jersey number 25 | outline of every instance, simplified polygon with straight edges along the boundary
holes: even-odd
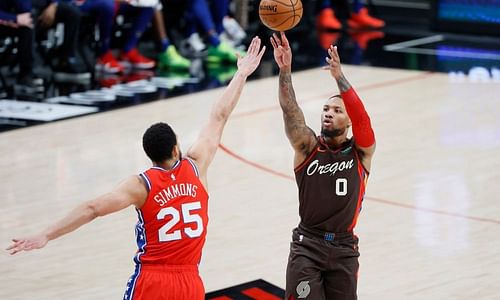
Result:
[[[182,214],[183,223],[186,224],[195,223],[195,229],[188,227],[183,228],[183,230],[188,237],[193,238],[199,237],[203,233],[203,229],[202,218],[198,214],[191,212],[201,208],[201,204],[198,200],[198,202],[185,203],[181,205],[181,213],[176,208],[172,207],[167,207],[160,210],[157,215],[157,220],[163,220],[167,216],[173,217],[164,225],[160,228],[158,233],[160,242],[166,242],[178,240],[182,239],[181,230],[177,230],[169,232],[180,220],[180,215]]]

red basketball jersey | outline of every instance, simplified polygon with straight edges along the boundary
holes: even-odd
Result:
[[[148,197],[143,206],[137,210],[139,220],[136,226],[136,236],[138,251],[134,259],[137,264],[195,265],[199,264],[205,240],[208,221],[208,194],[199,178],[199,173],[196,165],[188,158],[184,158],[176,163],[170,171],[157,167],[153,167],[141,174],[149,190]]]

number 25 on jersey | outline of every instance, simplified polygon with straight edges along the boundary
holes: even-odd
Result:
[[[176,230],[169,232],[175,225],[181,221],[181,214],[182,216],[182,221],[185,225],[192,223],[196,224],[195,229],[185,226],[183,230],[186,235],[191,238],[199,237],[203,232],[203,225],[201,216],[192,211],[201,209],[201,202],[195,202],[185,203],[181,205],[181,212],[173,207],[167,207],[160,210],[157,215],[157,220],[162,220],[171,215],[171,219],[164,225],[160,228],[158,233],[160,242],[168,242],[182,239],[181,230]]]

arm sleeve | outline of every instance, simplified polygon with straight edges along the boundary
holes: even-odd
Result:
[[[367,113],[361,100],[352,87],[346,91],[341,93],[341,96],[344,102],[346,109],[348,115],[351,120],[352,124],[352,129],[354,138],[357,145],[365,148],[374,145],[375,141],[375,137],[374,132],[372,128],[370,119]]]

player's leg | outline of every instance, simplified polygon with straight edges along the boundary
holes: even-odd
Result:
[[[61,2],[57,4],[55,17],[57,22],[62,22],[64,25],[64,36],[62,45],[60,47],[60,53],[58,62],[54,69],[54,79],[63,82],[69,82],[84,83],[90,81],[91,74],[84,65],[78,62],[77,57],[78,42],[81,18],[81,13],[79,9],[70,3]]]
[[[176,44],[171,43],[167,35],[163,12],[159,9],[155,9],[153,20],[153,24],[158,37],[159,42],[159,46],[158,65],[160,69],[165,70],[169,69],[182,70],[188,70],[191,64],[189,60],[179,54],[175,45]]]
[[[325,297],[322,274],[323,269],[322,265],[328,260],[328,254],[323,251],[322,241],[311,239],[302,235],[296,230],[293,231],[289,257],[286,274],[286,300],[307,299],[318,299],[316,300],[329,299]]]
[[[135,7],[123,2],[120,6],[119,12],[125,15],[127,19],[131,19],[132,25],[127,34],[127,38],[123,47],[120,58],[123,63],[131,65],[133,68],[142,69],[150,69],[154,67],[156,63],[155,61],[144,56],[138,51],[137,46],[139,39],[152,20],[154,13],[154,7]]]
[[[353,237],[338,243],[332,246],[329,271],[324,273],[324,283],[326,299],[339,300],[357,300],[357,285],[359,265],[358,238],[353,236]]]
[[[225,18],[228,14],[229,8],[229,0],[211,0],[210,3],[210,9],[215,27],[216,30],[219,35],[223,33],[224,29],[223,22],[224,16]]]
[[[210,63],[217,63],[226,62],[235,63],[237,60],[236,50],[228,44],[221,41],[211,14],[209,7],[205,0],[190,0],[188,7],[189,14],[195,17],[196,21],[200,25],[206,36],[209,45],[206,60]]]
[[[82,5],[77,5],[81,11],[89,14],[97,19],[99,30],[99,38],[100,46],[97,55],[98,56],[96,68],[107,73],[118,73],[123,72],[124,69],[122,65],[118,63],[111,51],[110,44],[112,33],[112,28],[114,20],[115,8],[115,2],[112,0],[94,0],[92,1],[85,1]]]

